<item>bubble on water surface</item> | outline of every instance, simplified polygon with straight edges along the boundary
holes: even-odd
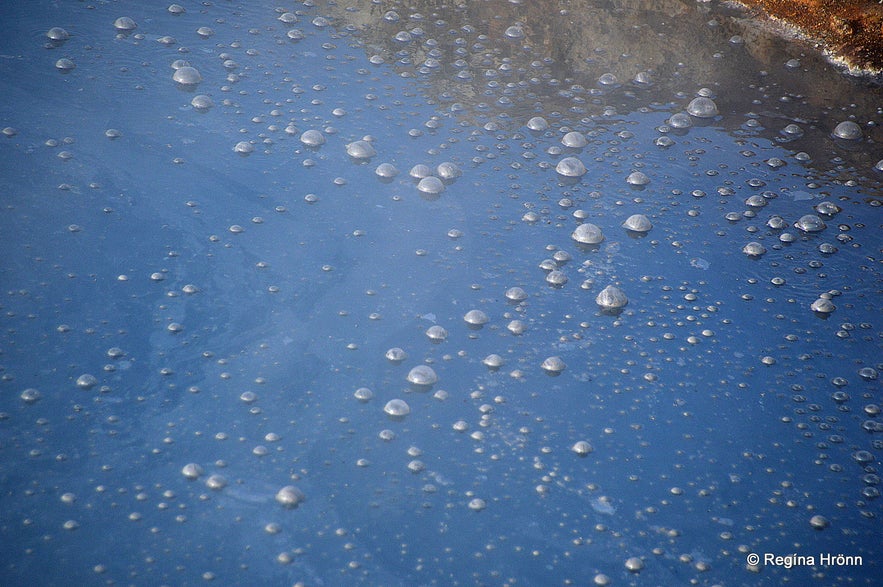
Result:
[[[483,359],[482,362],[485,366],[492,370],[496,370],[502,367],[505,363],[504,359],[500,355],[496,354],[490,354]]]
[[[214,107],[214,103],[212,99],[208,96],[204,94],[200,94],[193,97],[191,101],[191,105],[198,111],[203,112],[207,111]]]
[[[125,16],[116,19],[113,24],[116,29],[120,31],[131,31],[137,28],[137,24],[132,18]]]
[[[369,159],[376,155],[376,151],[369,141],[359,140],[346,145],[346,151],[349,156],[355,159]]]
[[[474,511],[479,512],[483,510],[487,507],[486,501],[480,498],[474,498],[469,501],[468,505],[469,509]]]
[[[713,118],[718,115],[718,109],[716,104],[711,98],[699,96],[701,97],[694,98],[688,105],[686,111],[692,116],[699,118]]]
[[[191,480],[195,480],[199,478],[204,472],[202,467],[195,463],[189,463],[184,465],[181,471],[185,478]]]
[[[588,142],[583,134],[575,131],[571,131],[564,135],[561,141],[564,146],[571,148],[582,148],[586,146]]]
[[[55,64],[55,68],[64,73],[69,72],[75,69],[76,67],[75,63],[70,59],[66,58],[62,58],[57,60]]]
[[[385,404],[384,411],[391,419],[402,419],[410,414],[410,407],[404,400],[398,399],[392,399]]]
[[[439,178],[445,181],[452,181],[458,178],[462,175],[462,172],[458,166],[451,162],[443,162],[437,166],[436,172]]]
[[[581,177],[586,174],[587,170],[582,161],[574,157],[566,157],[559,162],[556,167],[556,172],[565,177]]]
[[[445,185],[440,178],[433,176],[429,176],[420,180],[416,188],[421,192],[427,195],[434,196],[440,194],[446,190]]]
[[[411,369],[407,376],[407,381],[416,386],[421,387],[429,387],[438,382],[438,377],[433,368],[427,365],[418,365]]]
[[[817,213],[822,215],[829,216],[833,216],[842,211],[841,207],[829,201],[823,201],[814,206]]]
[[[504,295],[511,302],[515,303],[519,303],[527,299],[528,295],[523,288],[515,286],[507,289]]]
[[[391,179],[395,177],[399,174],[399,170],[392,164],[387,162],[379,164],[375,170],[375,174],[379,177],[383,179]]]
[[[584,440],[580,440],[573,444],[571,448],[572,451],[581,457],[585,457],[586,456],[594,451],[594,449],[590,443]]]
[[[548,122],[542,117],[537,116],[532,118],[528,121],[526,126],[531,130],[539,132],[547,130],[549,126]]]
[[[60,43],[65,41],[69,39],[70,35],[64,28],[58,27],[52,27],[46,32],[46,36],[52,41]]]
[[[227,486],[227,479],[223,476],[219,474],[212,474],[206,479],[205,484],[208,489],[215,491],[220,491]]]
[[[577,226],[575,230],[572,232],[571,237],[576,242],[589,245],[595,245],[603,242],[605,238],[600,227],[591,223],[584,223]]]
[[[254,152],[255,148],[254,145],[247,141],[240,141],[234,146],[233,151],[241,155],[248,155]]]
[[[543,361],[540,366],[548,375],[560,375],[566,368],[566,364],[559,356],[550,356]]]
[[[317,148],[325,143],[325,138],[321,131],[311,129],[302,133],[300,137],[301,143],[308,147]]]
[[[819,314],[828,314],[834,312],[836,306],[827,298],[821,297],[815,301],[810,305],[811,310]]]
[[[852,121],[845,121],[838,124],[833,131],[833,136],[839,139],[851,141],[862,139],[863,133],[861,127],[856,123]]]
[[[274,499],[286,509],[293,509],[298,507],[306,498],[305,494],[298,487],[291,485],[282,487],[276,494]]]
[[[29,388],[22,391],[20,395],[20,399],[27,404],[32,404],[40,400],[42,396],[41,392],[34,388]]]
[[[629,231],[639,233],[645,233],[650,231],[654,227],[648,217],[642,214],[633,214],[623,222],[622,226]]]
[[[469,326],[474,327],[480,327],[487,323],[489,319],[486,313],[480,310],[474,309],[469,311],[465,314],[463,319]]]
[[[767,252],[765,248],[761,243],[754,241],[745,245],[742,250],[744,254],[750,257],[759,257]]]
[[[646,185],[650,183],[650,179],[645,173],[638,171],[634,171],[626,178],[626,182],[631,185],[637,187],[641,187]]]
[[[394,364],[399,364],[406,360],[408,355],[404,350],[398,347],[394,347],[386,350],[385,356],[387,360]]]
[[[693,123],[689,115],[683,112],[678,113],[674,114],[669,118],[667,122],[672,128],[677,129],[684,129],[692,127]]]
[[[82,374],[77,378],[76,383],[77,387],[84,390],[88,390],[94,388],[98,383],[98,379],[94,376],[90,374]]]
[[[447,339],[448,333],[446,329],[440,325],[433,325],[428,328],[425,333],[428,338],[434,342],[441,342]]]
[[[173,80],[182,86],[194,86],[200,84],[202,81],[202,77],[198,70],[191,66],[184,66],[175,70],[173,76]]]
[[[596,297],[596,304],[605,310],[617,310],[622,308],[628,304],[628,299],[625,293],[619,288],[613,285],[607,285]]]
[[[827,226],[819,216],[808,214],[801,217],[798,221],[794,223],[794,226],[807,233],[823,231]]]

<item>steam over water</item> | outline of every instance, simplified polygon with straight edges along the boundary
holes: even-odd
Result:
[[[471,2],[216,2],[6,3],[0,45],[0,285],[0,585],[684,585],[873,585],[881,575],[881,389],[883,97],[874,81],[845,77],[804,46],[771,38],[742,14],[715,3]],[[852,557],[848,566],[765,564],[765,554]]]

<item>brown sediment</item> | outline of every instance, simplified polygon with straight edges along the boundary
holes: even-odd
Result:
[[[883,4],[875,0],[738,0],[742,5],[763,10],[767,15],[794,27],[805,37],[820,42],[835,59],[841,60],[852,69],[878,73],[883,72]]]

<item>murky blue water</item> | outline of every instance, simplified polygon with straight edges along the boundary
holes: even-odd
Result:
[[[0,43],[0,140],[2,332],[0,351],[0,580],[3,585],[190,585],[567,585],[683,585],[874,584],[880,575],[881,309],[880,89],[835,71],[799,45],[742,43],[752,30],[724,9],[669,3],[617,10],[588,3],[542,19],[535,6],[485,1],[464,6],[373,4],[186,3],[179,16],[160,3],[8,3],[1,8],[8,29]],[[463,172],[435,197],[419,192],[409,170],[450,161]],[[704,87],[721,114],[678,130],[667,123]],[[820,232],[803,232],[794,223],[824,201],[838,205]],[[815,565],[746,565],[750,553],[815,557]],[[602,312],[594,299],[609,284],[629,296],[621,312]],[[419,364],[430,364],[440,379],[430,390],[413,388],[405,376]],[[586,248],[570,238],[580,221],[601,226],[605,241]],[[178,58],[200,70],[201,84],[183,88],[172,80]],[[580,179],[563,178],[554,169],[564,156],[578,157],[589,171]],[[378,155],[366,162],[349,158],[345,146],[368,135]],[[830,132],[843,120],[856,120],[863,133],[858,141],[834,140]],[[646,214],[654,225],[647,235],[630,234],[620,226],[632,214]],[[287,484],[301,489],[306,501],[287,510],[274,497]],[[393,421],[382,410],[395,397],[409,403],[410,415]],[[326,144],[309,149],[298,138],[309,129],[322,131]],[[820,564],[823,553],[861,558],[846,566]],[[560,144],[571,129],[588,137],[581,150]],[[125,34],[113,28],[118,16],[134,18],[139,28]],[[490,317],[481,329],[463,322],[471,308]],[[540,366],[554,355],[566,369],[551,377]],[[382,181],[374,168],[392,162],[400,175]],[[826,315],[809,308],[822,295],[837,307]],[[52,45],[45,32],[58,25],[71,39]],[[625,180],[635,170],[646,174],[650,184],[635,188]],[[517,285],[529,294],[523,302],[510,302],[504,293]],[[215,106],[199,112],[190,101],[204,93]],[[561,287],[545,281],[553,267],[568,278]],[[447,329],[442,343],[426,337],[433,324]],[[396,346],[408,354],[399,364],[384,358]],[[491,353],[505,361],[496,371],[481,363]],[[548,120],[547,131],[527,128],[534,115]],[[583,457],[570,450],[581,439],[594,449]],[[742,252],[751,241],[766,249],[758,258]],[[197,480],[181,473],[187,463],[203,470]],[[233,151],[242,140],[255,148],[247,157]],[[65,74],[55,64],[64,57],[76,66]],[[359,387],[372,390],[369,402],[353,397]],[[598,83],[602,73],[615,73],[618,84]],[[652,85],[630,81],[650,70]],[[787,228],[766,225],[778,215]]]

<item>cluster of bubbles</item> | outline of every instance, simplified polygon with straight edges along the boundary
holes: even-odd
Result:
[[[443,233],[437,223],[415,221],[413,230],[430,225],[427,248],[416,251],[416,258],[431,257],[438,267],[468,266],[472,284],[467,295],[457,288],[445,292],[457,317],[424,318],[433,322],[416,339],[402,333],[421,319],[403,317],[403,330],[393,330],[398,339],[368,339],[365,364],[354,364],[323,347],[324,332],[309,332],[312,340],[303,346],[320,355],[328,378],[316,376],[323,383],[358,374],[355,390],[342,408],[336,390],[304,391],[304,423],[289,424],[311,429],[300,440],[265,429],[290,419],[272,413],[292,409],[288,398],[240,389],[233,396],[229,429],[242,426],[239,443],[262,431],[248,458],[260,457],[255,468],[269,483],[249,494],[226,457],[214,460],[199,453],[205,437],[226,448],[234,434],[196,429],[190,442],[176,441],[193,452],[172,450],[178,493],[164,492],[159,511],[178,500],[181,511],[217,507],[216,513],[248,504],[272,519],[263,529],[278,540],[276,562],[293,569],[303,551],[292,542],[321,542],[330,534],[346,540],[343,552],[358,551],[358,542],[371,543],[370,513],[345,508],[351,519],[300,533],[290,528],[321,507],[333,508],[346,494],[364,499],[367,510],[395,516],[396,505],[375,505],[386,481],[395,486],[393,501],[412,503],[410,490],[416,479],[421,509],[429,511],[441,497],[446,514],[433,519],[443,537],[449,524],[462,532],[474,520],[488,533],[487,542],[473,547],[476,561],[520,536],[491,536],[495,524],[505,526],[513,492],[529,489],[536,515],[557,551],[547,568],[581,556],[578,547],[595,544],[620,559],[590,564],[595,585],[617,582],[608,575],[630,577],[668,563],[657,563],[679,548],[680,530],[642,524],[670,506],[694,515],[702,507],[684,496],[688,485],[699,497],[711,497],[709,510],[739,506],[716,496],[721,481],[694,472],[678,443],[674,458],[679,462],[661,474],[640,463],[649,447],[660,447],[644,429],[691,416],[694,377],[686,371],[724,372],[714,399],[729,397],[730,389],[750,394],[748,383],[756,366],[744,369],[733,300],[719,298],[710,284],[721,266],[721,275],[748,275],[747,284],[787,293],[801,310],[781,310],[781,322],[824,319],[851,309],[858,302],[847,282],[804,291],[769,270],[790,266],[795,256],[815,271],[823,266],[816,257],[848,256],[828,241],[835,240],[843,249],[852,246],[851,214],[831,199],[781,197],[798,192],[788,183],[793,163],[772,156],[763,162],[746,145],[740,156],[765,173],[737,185],[742,169],[719,183],[716,203],[708,186],[725,169],[706,148],[709,132],[727,113],[726,99],[703,87],[693,97],[680,93],[673,102],[646,108],[641,119],[657,124],[651,137],[625,123],[617,110],[655,81],[650,71],[638,71],[631,83],[621,83],[627,77],[604,71],[590,87],[553,77],[551,63],[536,57],[521,65],[517,51],[528,51],[529,23],[517,21],[498,33],[500,40],[465,26],[451,29],[451,56],[447,63],[439,37],[446,28],[415,11],[404,17],[394,10],[385,11],[377,25],[397,28],[384,55],[373,54],[356,75],[380,80],[394,70],[383,63],[395,59],[402,78],[454,72],[452,83],[471,84],[486,79],[485,93],[472,106],[457,101],[446,88],[433,98],[445,114],[407,132],[420,145],[437,142],[419,155],[383,136],[383,123],[336,107],[324,82],[304,88],[288,71],[262,63],[255,68],[260,52],[237,41],[215,47],[205,44],[205,53],[217,52],[217,65],[172,60],[171,91],[186,96],[193,125],[219,113],[242,115],[233,88],[263,70],[266,111],[247,113],[260,131],[238,129],[225,148],[253,163],[258,149],[280,143],[306,169],[331,167],[334,187],[347,186],[344,175],[364,179],[366,169],[372,183],[354,182],[353,192],[381,210],[415,193],[418,213],[441,215],[458,206],[468,218],[468,235],[455,228]],[[844,437],[830,430],[840,414],[853,414],[848,435],[860,428],[874,444],[851,447],[851,462],[861,468],[862,514],[872,518],[878,491],[879,401],[871,402],[872,393],[852,392],[866,398],[861,409],[850,412],[849,382],[836,376],[830,406],[821,399],[803,408],[807,394],[792,384],[795,415],[801,435],[811,426],[827,433],[817,450],[830,455]],[[643,485],[651,496],[644,507],[633,506],[636,531],[627,520],[614,530],[617,499],[593,496],[600,487],[588,481],[597,469],[643,484],[642,474],[668,480],[686,467],[697,475],[656,495],[656,480]],[[268,26],[278,47],[293,47],[312,36],[322,39],[326,56],[338,58],[336,43],[346,27],[333,27],[341,19],[314,15],[312,2],[300,9],[277,9],[275,19],[285,31]],[[128,357],[118,346],[106,351],[112,362],[101,377],[79,371],[71,380],[78,393],[114,397],[104,380],[122,373]],[[225,224],[228,241],[210,256],[238,250],[260,226],[271,229],[283,223],[253,215],[251,223]],[[357,198],[329,212],[312,192],[302,199],[318,224],[347,223],[365,210],[345,208]],[[405,561],[421,520],[413,511],[376,527],[392,528]],[[708,571],[708,557],[720,562],[723,568],[750,547],[720,547],[718,554],[679,555],[697,574]],[[785,352],[757,349],[776,382],[794,377],[793,359]],[[703,248],[722,247],[709,278],[676,282],[665,276],[667,263],[684,271],[707,271],[712,267]],[[473,242],[491,259],[498,240],[514,251],[477,269],[460,260]],[[565,101],[569,114],[543,112],[543,117],[524,105],[532,105],[538,87]],[[848,119],[831,130],[834,139],[854,145],[865,138],[861,126]],[[30,411],[46,403],[49,392],[27,386],[16,399]],[[320,283],[312,274],[300,284],[321,283],[306,294],[322,298],[321,285],[333,286],[337,268],[322,264]],[[112,22],[118,40],[139,39],[141,29],[131,17]],[[426,283],[401,277],[392,282],[402,289],[398,301],[418,297]],[[219,391],[209,404],[209,393],[189,387],[191,406],[228,406]],[[204,294],[195,284],[168,292],[161,309],[166,316],[184,294]],[[184,319],[161,322],[164,336],[181,339],[192,331]],[[168,345],[163,358],[193,351],[200,335]],[[343,571],[354,577],[375,552],[350,557]],[[184,417],[161,430],[163,449],[176,443],[174,429],[185,427]],[[240,356],[259,355],[277,342],[244,343]],[[55,47],[69,42],[68,31],[55,26],[45,35]],[[813,530],[827,530],[833,522],[822,514],[804,517]],[[349,474],[353,464],[363,475],[352,488],[349,480],[336,482],[338,467]],[[860,384],[874,385],[879,366],[858,369]],[[706,166],[705,174],[668,172],[664,165]],[[363,430],[370,429],[381,443],[353,449]],[[744,210],[723,213],[742,189],[753,193],[744,200]],[[215,358],[222,382],[236,377],[225,366],[235,358]],[[221,36],[205,25],[194,30],[194,43]],[[701,218],[714,217],[710,222],[723,244],[711,245]],[[524,270],[526,256],[546,257],[539,264],[544,274]],[[69,57],[55,61],[55,69],[70,74],[77,67]],[[742,296],[746,303],[775,303],[772,294]],[[780,132],[789,141],[802,135],[800,126],[788,125]],[[523,46],[513,54],[487,47],[499,42]],[[359,111],[381,101],[373,85]],[[846,341],[856,329],[845,322],[834,336]],[[442,429],[449,435],[430,450],[431,435]],[[148,276],[158,288],[168,277],[160,270]],[[741,534],[751,543],[754,524],[746,520]],[[774,507],[791,486],[770,492]],[[175,19],[188,13],[181,5],[167,7]],[[282,218],[296,215],[280,203],[274,210]],[[82,523],[69,518],[61,526],[72,532]],[[431,556],[424,550],[417,555],[421,571]],[[162,35],[157,40],[166,49],[177,41]],[[611,422],[629,422],[628,432],[617,431]],[[741,239],[730,228],[749,224]],[[353,293],[347,290],[338,303],[346,307]],[[574,274],[582,276],[579,288],[568,285]],[[681,144],[685,162],[670,154]],[[448,237],[449,250],[430,237]],[[105,131],[108,139],[121,139],[117,129]],[[361,228],[351,232],[353,240],[365,240]],[[309,449],[322,457],[306,465]],[[360,352],[359,344],[347,343],[345,352]],[[169,366],[159,371],[162,378],[174,378]],[[400,106],[385,102],[372,113]],[[2,130],[7,138],[18,134],[12,126]],[[837,410],[825,423],[818,413]],[[342,133],[332,123],[342,119],[347,126]],[[269,268],[263,260],[254,262],[260,272]],[[400,252],[391,237],[389,255]],[[281,292],[277,285],[267,287],[268,295]],[[701,451],[714,447],[715,433]],[[281,241],[291,237],[281,231],[274,233]],[[208,240],[220,244],[224,237],[213,235]],[[65,492],[64,504],[77,501]],[[528,558],[540,558],[539,546]],[[444,475],[458,471],[454,482]],[[179,512],[177,522],[188,520]]]

